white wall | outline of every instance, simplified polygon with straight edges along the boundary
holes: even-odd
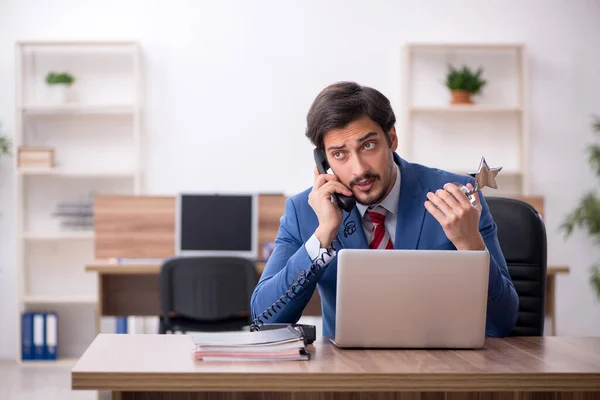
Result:
[[[349,79],[381,89],[398,107],[400,98],[401,46],[405,41],[514,41],[526,43],[531,57],[531,130],[532,192],[546,197],[550,263],[571,265],[572,273],[558,279],[558,335],[600,335],[600,303],[596,302],[587,282],[587,266],[600,257],[600,252],[580,233],[566,243],[557,230],[562,218],[574,205],[582,190],[597,187],[582,151],[594,137],[589,126],[591,113],[600,113],[600,45],[600,4],[596,1],[543,0],[531,1],[328,1],[131,1],[1,0],[0,7],[0,119],[8,132],[13,132],[14,42],[18,40],[138,39],[144,49],[146,100],[144,126],[147,137],[147,192],[171,194],[179,190],[249,190],[297,192],[312,184],[311,145],[304,136],[306,111],[317,92],[330,82]],[[16,339],[11,325],[15,319],[14,258],[12,230],[12,178],[9,161],[0,162],[0,357],[15,357]]]

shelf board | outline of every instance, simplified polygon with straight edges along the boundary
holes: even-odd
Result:
[[[19,168],[18,173],[22,175],[30,175],[34,176],[45,175],[63,176],[70,177],[96,177],[101,178],[108,177],[106,178],[117,177],[134,177],[135,173],[132,171],[117,171],[119,170],[111,171],[109,170],[105,171],[97,170],[80,170],[58,167],[52,168]]]
[[[523,175],[523,172],[519,170],[513,169],[505,169],[503,168],[498,174],[496,179],[499,179],[504,176],[515,177],[519,177]],[[467,176],[465,171],[470,171],[473,169],[468,169],[460,170],[455,168],[449,169],[443,169],[442,167],[442,169],[455,174],[463,175]]]
[[[29,367],[71,367],[75,365],[79,358],[73,357],[62,357],[55,360],[20,360],[20,366]]]
[[[84,41],[78,41],[58,40],[56,41],[23,41],[17,42],[18,45],[23,46],[78,46],[137,46],[139,42],[133,41],[90,41],[92,40]]]
[[[432,42],[428,43],[424,42],[420,43],[417,42],[413,43],[407,43],[407,47],[410,49],[419,50],[454,50],[458,49],[471,50],[520,50],[524,47],[524,43],[492,42],[488,43],[466,42],[462,43],[454,42]]]
[[[571,268],[567,265],[548,265],[547,268],[547,273],[552,275],[559,274],[568,274]]]
[[[498,176],[503,175],[521,175],[524,173],[523,172],[517,169],[511,168],[502,168],[502,169],[498,174]],[[467,171],[473,171],[473,168],[466,168],[462,170],[458,168],[449,168],[451,169],[439,168],[441,169],[456,174],[460,174],[464,175]],[[495,167],[495,165],[490,165],[490,169],[491,168]]]
[[[23,297],[23,302],[29,304],[95,304],[97,300],[96,296],[90,295],[27,295]]]
[[[25,232],[23,235],[23,239],[33,241],[48,241],[71,240],[93,240],[94,236],[93,231],[76,231],[70,232]]]
[[[413,113],[518,113],[522,112],[522,108],[517,106],[509,106],[481,105],[475,104],[473,105],[462,105],[420,106],[416,106],[409,108],[409,111]]]
[[[131,105],[110,104],[104,105],[67,104],[63,105],[31,105],[19,108],[24,114],[33,115],[52,115],[73,114],[92,115],[96,114],[105,115],[120,115],[133,114],[136,110],[135,106]]]

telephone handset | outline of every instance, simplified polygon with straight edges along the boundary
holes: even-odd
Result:
[[[353,196],[348,196],[338,193],[334,193],[332,196],[340,208],[349,213],[355,207],[356,201]],[[326,174],[330,167],[327,161],[326,156],[322,150],[315,148],[314,151],[314,157],[318,170],[322,174]]]

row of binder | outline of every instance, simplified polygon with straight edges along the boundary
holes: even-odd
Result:
[[[56,312],[25,312],[21,314],[22,334],[22,360],[56,360],[58,348],[58,316]]]

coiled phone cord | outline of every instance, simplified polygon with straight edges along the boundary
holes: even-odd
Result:
[[[315,276],[317,272],[324,271],[328,265],[324,259],[326,255],[332,257],[332,250],[338,251],[333,244],[339,244],[339,248],[341,248],[341,244],[338,237],[332,241],[331,247],[327,248],[324,253],[312,260],[312,263],[308,270],[302,269],[290,286],[284,295],[283,295],[262,313],[256,317],[250,327],[251,332],[259,331],[262,326],[280,310],[296,297],[300,293],[295,290],[298,288],[303,289]]]
[[[298,295],[297,288],[303,289],[308,284],[309,284],[316,274],[316,273],[326,269],[325,261],[324,258],[326,255],[331,257],[333,248],[334,247],[329,248],[322,254],[312,261],[310,268],[308,270],[302,269],[296,278],[292,283],[284,295],[283,295],[261,314],[256,317],[250,327],[250,332],[259,331],[263,324],[267,323],[270,318],[272,317]]]
[[[312,260],[312,263],[308,270],[302,269],[296,278],[292,283],[284,295],[283,295],[262,313],[256,317],[250,327],[251,332],[259,331],[262,326],[281,309],[297,296],[296,287],[304,288],[311,280],[315,276],[317,271],[319,272],[326,269],[328,265],[323,258],[326,256],[332,257],[332,250],[338,251],[333,244],[339,244],[338,248],[341,249],[341,243],[337,234],[335,239],[333,240],[331,246],[326,249],[324,253]],[[348,222],[351,213],[347,213],[343,223],[344,225],[344,237],[351,235],[356,231],[356,227],[353,221]]]

